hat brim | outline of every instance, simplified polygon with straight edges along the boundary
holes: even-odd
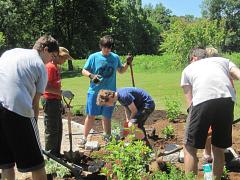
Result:
[[[63,57],[64,56],[68,57],[67,58],[67,60],[73,60],[75,59],[68,54],[62,53],[64,54],[60,54],[58,55]]]

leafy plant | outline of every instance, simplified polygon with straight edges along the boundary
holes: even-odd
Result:
[[[146,145],[145,146],[143,141],[134,141],[133,135],[132,137],[131,135],[127,137],[129,141],[129,143],[127,146],[123,140],[117,141],[117,140],[113,138],[112,140],[104,149],[106,153],[103,154],[102,158],[106,163],[105,167],[101,170],[102,174],[106,175],[109,179],[113,178],[115,176],[120,180],[132,179],[136,180],[141,179],[143,178],[141,177],[146,175],[146,167],[148,163],[149,163],[151,158],[150,153],[151,155],[151,150]]]
[[[160,48],[168,53],[174,53],[178,58],[173,60],[178,67],[182,67],[187,64],[188,58],[189,50],[197,46],[205,47],[210,45],[217,48],[221,47],[225,38],[226,38],[225,21],[223,20],[218,21],[214,20],[202,19],[198,19],[194,21],[190,21],[186,19],[179,18],[175,18],[175,21],[173,18],[170,25],[170,29],[162,34],[164,40],[160,47]]]
[[[167,118],[170,120],[168,121],[173,121],[180,115],[181,111],[180,109],[181,105],[177,100],[171,98],[170,100],[170,98],[166,98],[165,100],[165,104],[167,109],[166,108]]]
[[[228,174],[229,170],[227,170],[226,166],[224,166],[223,173],[221,179],[226,180],[228,180],[229,179]]]
[[[5,37],[3,33],[1,31],[0,34],[0,49],[3,45],[4,46],[6,39],[5,41]]]
[[[187,175],[185,175],[185,173],[183,171],[179,170],[174,166],[170,164],[168,164],[168,167],[169,173],[164,172],[160,171],[158,171],[151,175],[149,179],[152,180],[160,180],[158,179],[163,180],[194,180],[197,178],[191,173]]]
[[[49,174],[54,174],[58,177],[62,178],[68,175],[71,175],[70,170],[58,163],[50,159],[51,160],[45,160],[46,173]]]
[[[73,107],[71,111],[74,116],[80,116],[84,114],[84,107]]]
[[[173,138],[174,134],[174,127],[173,129],[172,125],[170,125],[166,126],[162,131],[163,136],[164,134],[164,138],[169,139],[169,138]]]

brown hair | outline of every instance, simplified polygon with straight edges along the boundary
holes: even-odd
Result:
[[[113,38],[109,35],[105,35],[107,36],[103,36],[100,40],[99,43],[100,49],[103,47],[112,48],[114,44]]]
[[[35,49],[39,51],[41,51],[46,47],[48,47],[48,52],[59,52],[59,45],[57,41],[58,40],[56,40],[50,35],[43,35],[45,36],[41,36],[35,43],[33,47],[33,49]]]
[[[201,48],[194,48],[190,50],[189,55],[189,63],[191,63],[193,57],[197,57],[198,59],[198,60],[206,58],[206,50]]]
[[[115,94],[115,92],[110,90],[100,90],[98,93],[97,100],[96,104],[98,105],[102,105],[110,100],[108,99],[110,98],[114,98]]]

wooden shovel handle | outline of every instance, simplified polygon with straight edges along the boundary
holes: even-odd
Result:
[[[132,62],[130,65],[131,76],[132,82],[132,86],[135,87],[135,83],[133,73]]]

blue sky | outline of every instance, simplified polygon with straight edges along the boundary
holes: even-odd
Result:
[[[203,0],[142,0],[142,4],[143,6],[150,3],[150,4],[155,5],[159,3],[162,3],[164,7],[165,7],[171,10],[173,15],[181,16],[182,15],[193,15],[196,17],[201,17],[201,10],[200,6]]]

